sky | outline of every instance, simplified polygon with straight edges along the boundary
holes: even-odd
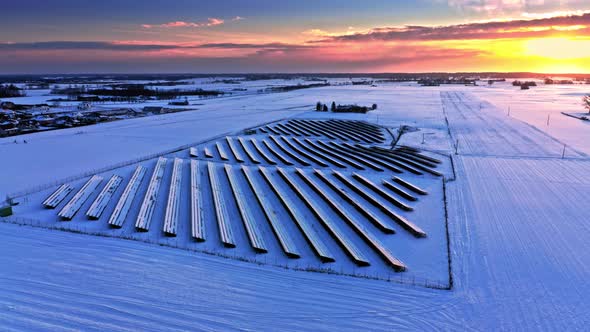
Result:
[[[214,1],[188,0],[21,0],[3,3],[0,18],[0,74],[109,73],[291,73],[300,72],[331,73],[423,72],[518,71],[553,73],[590,73],[590,0],[584,0],[337,0],[272,0],[218,0]]]

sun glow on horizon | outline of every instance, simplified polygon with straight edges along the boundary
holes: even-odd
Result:
[[[584,39],[582,40],[573,38],[557,37],[552,38],[544,38],[527,40],[525,43],[525,55],[542,57],[552,59],[560,60],[590,58],[590,40]]]

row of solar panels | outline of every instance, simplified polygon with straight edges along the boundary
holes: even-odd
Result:
[[[263,164],[289,166],[307,166],[337,168],[353,168],[359,170],[367,169],[380,172],[389,171],[397,173],[409,172],[419,175],[426,173],[438,176],[443,175],[435,169],[441,161],[425,155],[415,150],[408,148],[385,149],[380,147],[321,140],[301,139],[295,137],[277,136],[272,135],[267,138],[262,139],[243,137],[227,137],[212,144],[202,147],[194,147],[190,149],[191,156],[199,159],[212,160],[231,161],[239,163],[259,165]]]
[[[266,235],[262,233],[253,210],[255,204],[259,205],[277,240],[287,256],[295,258],[300,257],[300,251],[286,224],[290,220],[279,217],[273,204],[278,200],[288,213],[314,253],[324,262],[335,261],[334,256],[316,229],[318,222],[357,265],[368,265],[369,261],[364,252],[351,240],[347,227],[353,231],[388,264],[399,271],[406,267],[380,242],[373,232],[378,230],[386,234],[395,233],[394,222],[416,237],[426,237],[426,232],[402,216],[393,206],[406,211],[412,211],[411,202],[418,200],[418,196],[428,194],[424,190],[398,177],[382,181],[381,186],[360,173],[354,173],[350,176],[336,171],[314,170],[310,173],[300,169],[289,171],[281,167],[247,166],[233,166],[227,163],[221,168],[215,163],[190,160],[190,222],[191,236],[198,241],[205,241],[208,237],[204,219],[211,216],[204,216],[203,202],[212,201],[220,239],[225,247],[236,247],[236,240],[234,235],[236,215],[239,215],[251,246],[255,251],[263,253],[268,251]],[[166,204],[162,232],[169,236],[176,236],[180,220],[182,187],[183,165],[188,160],[174,159],[167,198],[162,198],[160,194],[167,158],[159,158],[154,168],[135,221],[136,231],[149,232],[158,199],[166,199]],[[147,172],[145,166],[137,166],[108,219],[109,226],[120,228],[128,218],[130,209],[139,194],[139,188]],[[103,179],[99,176],[92,176],[63,207],[58,214],[63,220],[71,220],[98,188]],[[104,186],[86,213],[89,219],[99,219],[109,202],[114,200],[117,189],[123,182],[123,178],[114,174]],[[73,190],[72,185],[64,184],[53,193],[42,203],[48,208],[56,208]],[[202,197],[205,183],[201,183],[200,173],[206,173],[212,197]],[[365,219],[355,220],[345,211],[351,208],[357,210]],[[238,211],[232,211],[226,197],[232,196]],[[304,216],[305,209],[311,211],[317,222]],[[312,197],[312,192],[321,197],[323,205]],[[263,181],[271,188],[270,192],[262,185]],[[257,203],[247,199],[253,194]],[[356,193],[362,200],[355,198],[352,193]],[[246,181],[247,187],[240,185]],[[334,198],[341,197],[343,202]]]
[[[383,143],[386,139],[381,127],[361,121],[343,120],[338,120],[334,119],[326,120],[291,119],[284,122],[269,125],[259,128],[260,132],[269,134],[293,136],[318,137],[325,137],[334,140],[338,140],[368,143]]]

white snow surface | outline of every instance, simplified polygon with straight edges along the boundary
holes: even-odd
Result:
[[[454,288],[447,291],[387,282],[300,271],[236,261],[208,255],[113,238],[104,238],[0,223],[0,324],[3,330],[267,330],[383,330],[527,330],[585,330],[589,324],[590,268],[587,197],[590,193],[588,124],[555,113],[559,111],[576,111],[574,105],[581,96],[562,87],[541,87],[544,91],[525,94],[504,83],[491,87],[439,87],[419,88],[414,85],[388,84],[373,88],[366,86],[333,87],[296,91],[290,93],[211,100],[198,111],[123,121],[89,127],[28,135],[29,144],[13,144],[11,139],[0,140],[0,152],[3,158],[0,186],[2,194],[26,189],[37,184],[167,150],[284,117],[299,115],[317,101],[367,104],[378,103],[379,109],[366,115],[348,115],[340,117],[363,119],[396,128],[405,123],[422,129],[402,137],[401,143],[453,155],[457,180],[446,182]],[[450,92],[459,94],[452,106],[445,98]],[[565,144],[569,147],[563,160],[559,148]],[[454,155],[453,142],[459,138],[458,155]],[[548,110],[553,112],[549,127],[545,125]],[[554,100],[559,107],[549,106],[546,100]],[[506,103],[511,105],[511,116],[507,116]],[[422,133],[429,133],[422,145]]]

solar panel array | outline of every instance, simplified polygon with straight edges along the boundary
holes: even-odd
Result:
[[[244,234],[252,251],[260,255],[275,254],[297,260],[310,251],[321,263],[330,264],[345,256],[358,267],[375,264],[374,256],[397,272],[407,270],[407,266],[382,239],[406,232],[418,241],[428,236],[428,231],[412,221],[414,203],[427,197],[429,193],[411,180],[417,176],[434,180],[442,175],[438,169],[441,161],[417,149],[409,147],[390,147],[391,135],[382,127],[361,121],[293,119],[256,128],[253,134],[229,136],[192,147],[183,153],[140,164],[132,172],[113,174],[106,183],[100,174],[93,176],[77,189],[74,183],[60,185],[42,202],[46,209],[57,209],[60,222],[72,220],[78,211],[89,205],[85,213],[88,222],[104,222],[113,230],[124,228],[132,222],[134,226],[131,232],[143,232],[169,238],[180,236],[199,243],[215,242],[230,250],[238,245],[238,234]],[[271,242],[279,243],[280,253],[272,253]]]

